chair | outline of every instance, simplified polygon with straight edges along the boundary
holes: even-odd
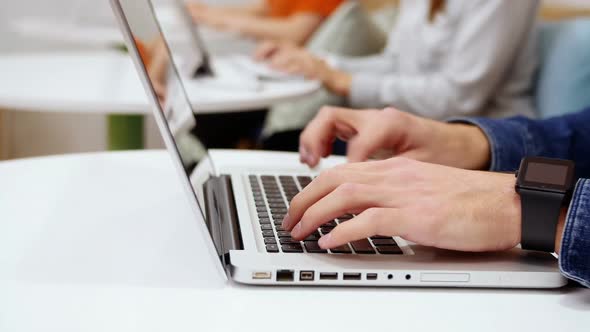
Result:
[[[590,106],[590,19],[577,19],[559,22],[543,23],[539,30],[539,42],[541,58],[541,65],[538,75],[535,97],[535,102],[539,115],[543,118],[561,115],[579,111]]]

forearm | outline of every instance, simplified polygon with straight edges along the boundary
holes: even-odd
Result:
[[[292,42],[299,45],[304,44],[321,22],[321,18],[311,15],[300,15],[300,16],[287,19],[264,18],[256,17],[241,17],[231,22],[235,30],[244,35],[257,39],[267,39],[286,42]]]
[[[226,14],[244,16],[263,16],[266,12],[266,7],[263,1],[258,1],[249,4],[237,5],[227,5],[211,7]]]

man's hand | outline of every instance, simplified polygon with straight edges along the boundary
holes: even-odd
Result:
[[[288,214],[283,223],[285,229],[292,230],[292,237],[300,241],[323,224],[345,214],[357,214],[354,218],[339,225],[320,239],[321,248],[334,248],[352,241],[377,235],[386,236],[398,236],[418,244],[445,249],[477,252],[482,251],[498,251],[512,248],[520,242],[521,226],[521,210],[519,197],[515,191],[515,175],[464,170],[401,158],[393,158],[387,160],[343,165],[324,172],[292,200]]]
[[[300,138],[300,160],[314,168],[322,157],[328,157],[332,152],[332,146],[335,139],[339,138],[348,142],[347,158],[352,162],[361,162],[377,155],[390,157],[394,155],[434,163],[467,169],[486,169],[490,162],[490,146],[485,135],[478,127],[460,124],[449,124],[422,118],[390,108],[383,110],[356,110],[333,107],[324,107],[305,129]]]

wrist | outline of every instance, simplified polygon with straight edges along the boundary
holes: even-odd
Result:
[[[324,83],[328,89],[338,95],[342,96],[346,96],[349,94],[352,83],[352,76],[348,73],[333,69],[329,68],[327,77]]]
[[[445,141],[450,145],[447,149],[454,152],[450,155],[457,160],[454,166],[466,169],[479,170],[489,170],[491,162],[491,146],[485,134],[479,127],[467,124],[450,124],[446,126],[447,132],[446,136],[452,138]]]
[[[556,229],[555,244],[555,251],[558,255],[560,254],[562,238],[563,238],[563,231],[564,231],[568,208],[564,206],[561,210],[561,211]]]

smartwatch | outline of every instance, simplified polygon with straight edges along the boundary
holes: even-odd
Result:
[[[562,206],[571,196],[573,184],[575,165],[572,161],[537,157],[527,157],[521,160],[520,167],[516,174],[516,190],[521,199],[522,221],[521,244],[522,249],[549,252],[555,252],[555,240],[557,224]]]

